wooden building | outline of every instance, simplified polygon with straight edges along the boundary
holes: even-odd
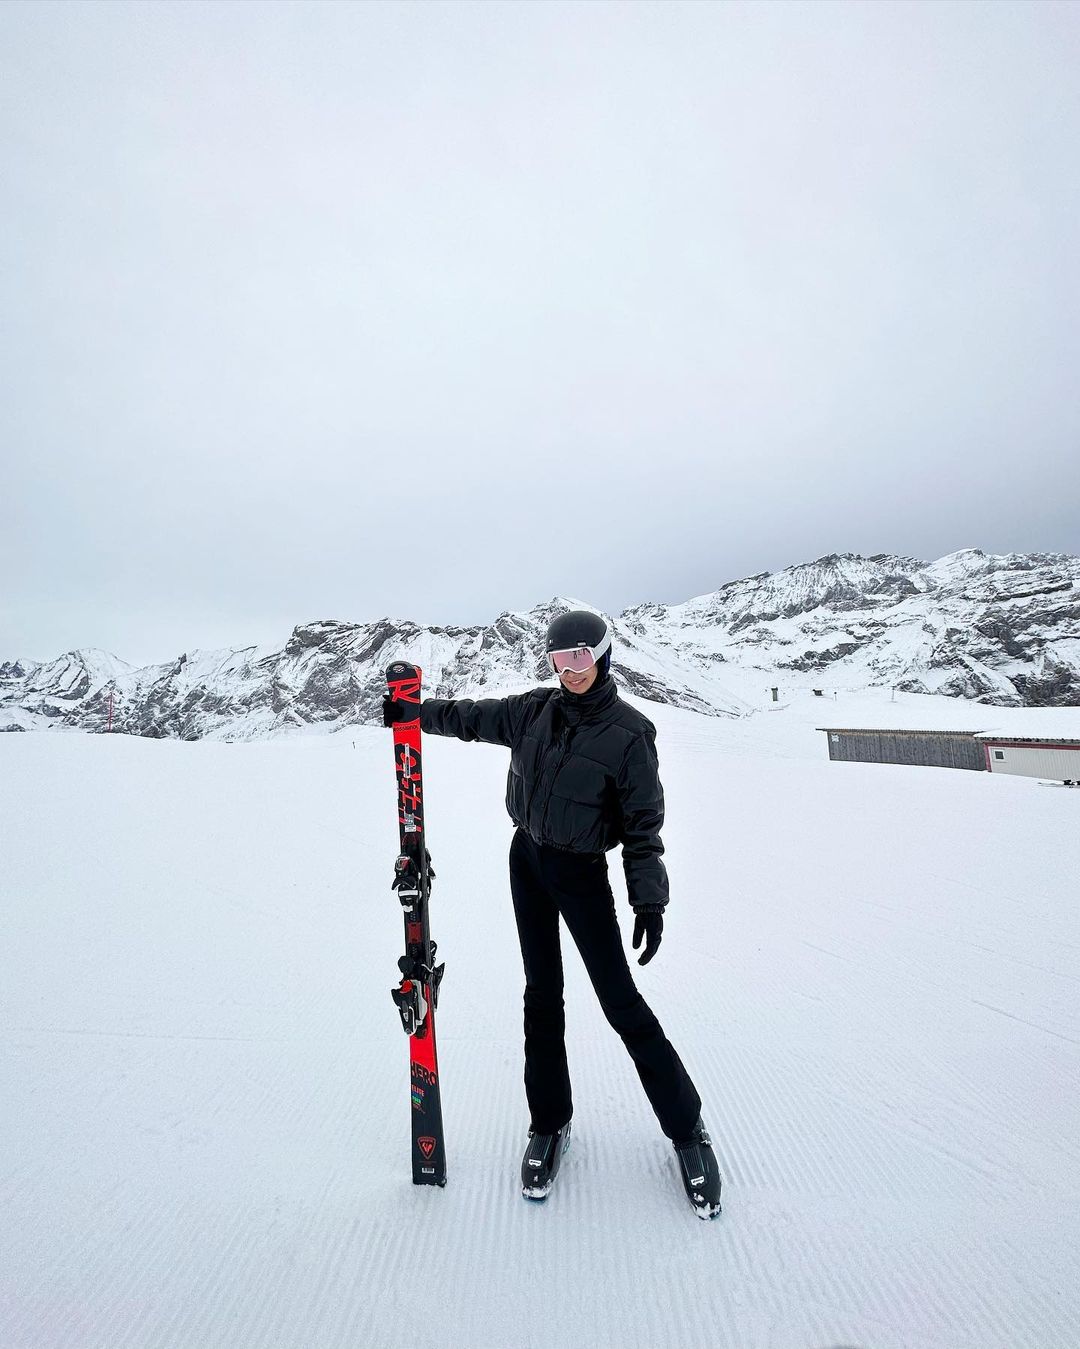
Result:
[[[986,752],[973,731],[937,731],[902,729],[844,728],[819,728],[827,734],[830,759],[851,762],[869,762],[899,764],[913,766],[932,766],[983,771],[987,769]]]

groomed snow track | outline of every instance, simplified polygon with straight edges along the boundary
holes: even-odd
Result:
[[[57,734],[6,736],[0,746],[0,1100],[0,1344],[5,1349],[353,1349],[424,1341],[460,1349],[625,1346],[734,1349],[1073,1349],[1080,1344],[1080,1144],[1075,1126],[1080,1047],[1077,795],[983,775],[822,762],[782,755],[781,721],[768,721],[768,753],[754,755],[753,730],[659,709],[661,767],[668,793],[672,904],[663,947],[639,982],[700,1085],[725,1176],[724,1216],[707,1226],[695,1219],[627,1059],[596,1009],[574,954],[565,954],[576,1135],[554,1195],[541,1207],[520,1200],[518,1169],[527,1122],[520,1091],[520,973],[506,884],[501,751],[435,742],[427,753],[430,844],[438,873],[431,919],[447,968],[439,1021],[450,1183],[440,1192],[409,1181],[407,1046],[388,992],[395,980],[401,919],[389,886],[396,841],[387,740],[373,729],[326,739],[230,747]]]

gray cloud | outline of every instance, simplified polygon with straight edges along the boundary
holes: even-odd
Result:
[[[296,620],[403,614],[425,621],[478,621],[563,591],[615,609],[638,599],[681,599],[745,574],[839,549],[935,555],[960,547],[1080,550],[1080,407],[1076,398],[1080,16],[1071,5],[130,4],[13,4],[0,9],[0,356],[3,364],[0,655],[46,657],[73,645],[101,644],[132,660],[160,659],[181,648],[281,638]]]

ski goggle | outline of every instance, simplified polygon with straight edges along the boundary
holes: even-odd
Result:
[[[597,660],[597,654],[593,648],[585,646],[556,651],[548,653],[548,660],[551,667],[556,674],[561,674],[565,672],[584,673],[594,666]]]

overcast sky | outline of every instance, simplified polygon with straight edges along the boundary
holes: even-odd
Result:
[[[0,657],[50,658],[75,646],[101,646],[133,662],[165,660],[186,649],[284,640],[294,623],[319,618],[473,623],[565,593],[614,611],[641,600],[681,601],[740,576],[843,550],[935,557],[959,548],[1080,551],[1080,4],[413,3],[4,3],[0,11]]]

